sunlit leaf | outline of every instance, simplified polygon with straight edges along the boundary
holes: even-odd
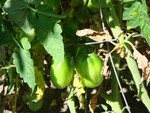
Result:
[[[112,39],[112,38],[108,31],[106,30],[105,32],[101,32],[95,31],[91,29],[84,29],[80,30],[77,30],[76,35],[79,36],[83,37],[87,37],[95,41],[100,42],[105,41],[103,40],[107,41],[111,41]]]
[[[135,82],[136,87],[138,92],[138,96],[139,98],[147,108],[148,110],[149,112],[150,110],[150,106],[149,108],[150,104],[150,99],[148,94],[143,84],[139,85],[139,84],[141,77],[136,63],[132,56],[128,56],[130,57],[126,57],[127,64],[132,74],[132,76]]]
[[[80,79],[79,80],[79,75],[78,77],[75,73],[73,81],[73,86],[77,88],[82,88],[83,86]]]
[[[32,92],[34,91],[35,83],[35,78],[34,71],[33,60],[31,59],[30,52],[27,50],[21,49],[20,47],[20,50],[13,53],[13,62],[16,67],[17,74],[18,73],[19,73],[21,78],[23,78],[24,82],[26,82],[32,90]]]
[[[22,45],[25,50],[29,50],[31,47],[30,43],[29,42],[27,37],[22,37],[24,38],[20,38],[22,39],[20,40]]]
[[[150,29],[150,19],[147,12],[148,12],[147,9],[146,5],[145,0],[142,0],[142,2],[138,1],[133,2],[131,5],[127,4],[124,5],[123,20],[127,20],[127,24],[126,24],[128,29],[137,28],[135,27],[140,27],[141,33],[144,38],[146,38],[148,44],[150,45],[150,31],[149,33]]]
[[[37,19],[33,18],[36,20],[33,22],[35,29],[35,31],[37,35],[37,37],[40,41],[41,43],[49,54],[53,56],[55,60],[59,60],[62,61],[64,57],[64,45],[62,39],[62,34],[61,36],[62,31],[61,26],[58,24],[59,22],[58,18],[51,18],[47,16],[39,14]],[[38,10],[49,13],[53,13],[49,9],[41,6]]]

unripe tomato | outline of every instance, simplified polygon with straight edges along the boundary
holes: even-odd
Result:
[[[99,8],[98,1],[99,0],[89,0],[87,6],[88,7],[90,11],[95,12],[97,11],[95,10],[99,11],[97,9]]]
[[[65,57],[63,61],[62,62],[54,61],[54,59],[52,59],[52,63],[50,71],[50,74],[51,80],[54,86],[59,89],[63,89],[64,88],[70,84],[73,78],[74,72],[73,68],[67,58]]]
[[[103,79],[102,75],[101,74],[102,69],[103,65],[103,63],[101,59],[97,56],[98,55],[93,53],[91,54],[90,55],[86,57],[81,57],[80,55],[80,58],[76,59],[79,61],[77,61],[78,63],[76,65],[76,70],[79,75],[81,79],[82,84],[86,87],[91,88],[92,88],[96,87],[100,85]]]

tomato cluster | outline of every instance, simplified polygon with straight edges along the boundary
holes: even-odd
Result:
[[[99,86],[101,83],[103,79],[103,78],[101,74],[102,69],[103,65],[103,63],[101,59],[99,58],[97,54],[93,53],[91,54],[86,56],[80,55],[80,57],[78,57],[76,62],[75,69],[79,76],[83,85],[84,86],[89,88],[93,88]],[[50,70],[50,74],[51,80],[55,87],[59,89],[62,89],[66,87],[70,84],[73,79],[74,73],[75,72],[73,67],[67,57],[65,57],[63,62],[57,62],[53,60],[52,61],[51,69]]]

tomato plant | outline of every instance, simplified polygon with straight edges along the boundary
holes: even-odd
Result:
[[[96,54],[92,53],[93,54],[89,54],[89,56],[85,57],[80,56],[80,58],[78,58],[77,62],[76,69],[81,79],[82,83],[85,87],[92,88],[96,87],[101,84],[101,83],[103,79],[102,75],[101,74],[102,69],[103,65],[103,62],[102,61]]]
[[[149,0],[0,0],[0,107],[0,112],[5,112],[5,110],[10,110],[14,113],[38,111],[36,112],[66,112],[77,113],[88,112],[88,107],[91,112],[107,112],[124,113],[132,111],[133,112],[150,112],[149,84],[150,80],[150,31],[150,4]],[[84,47],[82,51],[77,54],[76,48],[79,48]],[[67,108],[65,104],[67,101],[68,109],[62,109],[61,107]],[[64,55],[68,56],[71,56],[71,61]],[[122,85],[126,92],[123,92]],[[93,54],[86,55],[91,52]],[[140,102],[137,101],[136,97],[137,97]]]
[[[73,78],[74,72],[74,70],[67,58],[65,57],[63,61],[62,62],[58,61],[55,61],[53,58],[51,67],[50,72],[50,74],[51,80],[55,87],[61,89],[62,89],[69,85],[71,82]]]

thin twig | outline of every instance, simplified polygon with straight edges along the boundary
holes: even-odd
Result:
[[[87,102],[88,96],[88,88],[85,88],[85,113],[88,113],[88,100]]]
[[[90,42],[82,44],[84,45],[90,45],[99,44],[107,42],[111,42],[109,41],[104,41],[106,40],[99,42]],[[117,39],[112,39],[111,41],[113,42],[119,40]]]
[[[9,68],[16,67],[14,65],[10,65],[8,66],[2,67],[1,66],[0,71],[3,70],[8,70]]]

